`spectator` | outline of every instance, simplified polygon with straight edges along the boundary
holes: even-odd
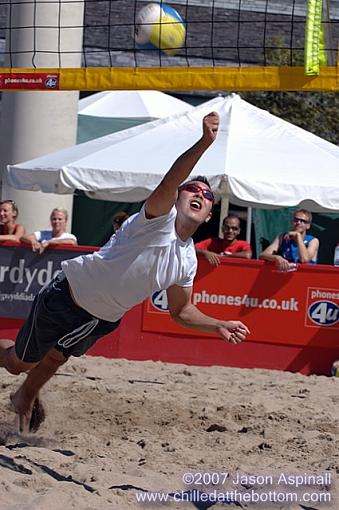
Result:
[[[77,245],[77,239],[73,234],[66,232],[66,228],[68,217],[68,212],[64,209],[58,208],[54,208],[51,213],[50,218],[50,222],[53,230],[45,230],[37,231],[31,234],[21,237],[21,241],[30,243],[34,252],[38,251],[40,254],[44,252],[44,250],[50,246],[62,244]]]
[[[16,222],[18,215],[18,208],[16,204],[13,200],[4,200],[0,202],[0,242],[5,241],[13,241],[20,242],[20,238],[24,235],[25,229],[23,225]]]
[[[197,243],[195,246],[197,254],[203,255],[211,265],[219,265],[220,263],[221,257],[226,256],[251,259],[252,255],[251,245],[246,241],[236,239],[240,233],[240,220],[236,215],[230,214],[224,218],[222,227],[224,239],[216,238],[210,238]]]
[[[276,237],[272,243],[261,253],[259,258],[268,261],[274,262],[278,270],[283,271],[288,271],[294,269],[296,263],[317,263],[317,257],[319,246],[319,240],[313,236],[305,233],[311,228],[312,216],[311,212],[305,209],[299,209],[294,212],[292,223],[292,229],[288,232],[283,233]]]
[[[113,230],[115,234],[120,228],[122,224],[129,216],[125,211],[120,211],[113,215],[112,222]]]

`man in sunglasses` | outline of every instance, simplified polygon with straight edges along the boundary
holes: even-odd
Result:
[[[205,257],[211,265],[219,265],[222,257],[252,258],[252,252],[250,244],[246,241],[237,239],[240,233],[240,219],[236,215],[230,214],[224,218],[222,226],[223,234],[223,239],[217,238],[211,238],[198,242],[195,246],[197,254],[199,254]]]
[[[274,262],[278,270],[283,271],[290,271],[296,269],[296,263],[317,263],[317,258],[319,246],[319,240],[306,232],[311,228],[312,218],[312,213],[305,209],[299,209],[294,212],[291,231],[283,233],[276,237],[272,243],[261,253],[259,258],[268,261]]]
[[[82,355],[100,338],[117,328],[123,315],[132,307],[157,291],[166,289],[170,316],[178,323],[189,328],[218,334],[225,341],[235,344],[243,341],[250,332],[243,322],[213,318],[202,313],[191,302],[193,280],[198,266],[192,236],[200,224],[211,218],[214,196],[208,185],[199,181],[191,181],[183,185],[196,164],[216,138],[219,125],[218,113],[211,113],[203,118],[202,136],[194,145],[179,157],[147,200],[139,213],[128,218],[117,232],[99,251],[62,262],[62,271],[40,291],[33,304],[30,315],[18,335],[15,345],[9,340],[0,340],[0,365],[13,374],[29,371],[26,379],[12,397],[12,404],[19,417],[21,431],[36,431],[44,419],[44,411],[39,398],[39,391],[69,357]]]

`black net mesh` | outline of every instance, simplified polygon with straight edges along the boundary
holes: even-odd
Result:
[[[63,40],[72,31],[83,29],[83,42],[81,50],[81,64],[85,67],[110,67],[219,66],[294,66],[303,64],[305,39],[306,0],[176,0],[169,3],[182,17],[187,25],[184,46],[171,55],[152,49],[138,49],[133,36],[138,12],[149,2],[129,0],[98,0],[70,1],[52,0],[18,1],[0,0],[0,67],[18,67],[14,59],[19,53],[28,56],[33,66],[39,68],[39,55],[55,55],[56,63],[53,67],[67,67],[67,56],[80,50],[65,47]],[[331,62],[336,62],[339,36],[339,0],[328,1],[328,17],[322,20],[326,35],[326,49]],[[81,24],[64,14],[72,5],[83,10]],[[43,30],[50,30],[55,44],[42,47],[39,37]],[[47,27],[41,20],[41,9],[53,10],[53,21]],[[21,31],[32,31],[24,47],[18,47],[15,41]],[[18,10],[26,9],[24,17],[18,16]]]

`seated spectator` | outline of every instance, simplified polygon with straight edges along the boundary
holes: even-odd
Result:
[[[112,222],[113,230],[115,234],[120,228],[122,224],[129,216],[126,212],[122,211],[120,211],[113,215]]]
[[[45,230],[37,231],[31,234],[21,237],[21,241],[24,242],[30,243],[34,252],[38,251],[41,254],[47,248],[54,245],[66,244],[71,245],[77,245],[77,239],[73,234],[66,232],[66,228],[68,217],[68,212],[64,209],[58,208],[54,208],[51,213],[50,218],[50,222],[53,230]]]
[[[222,228],[224,237],[223,239],[215,238],[210,238],[197,243],[195,246],[197,254],[203,255],[212,265],[216,265],[220,264],[220,258],[224,256],[244,258],[250,259],[252,256],[252,252],[250,244],[246,241],[236,239],[240,233],[240,220],[236,215],[230,214],[224,218]]]
[[[291,231],[283,233],[276,237],[272,243],[260,254],[259,258],[263,260],[274,262],[278,270],[283,271],[288,271],[294,269],[296,263],[317,263],[317,257],[319,246],[319,240],[313,236],[306,233],[311,228],[312,216],[311,212],[305,209],[299,209],[294,212]]]
[[[24,235],[25,229],[23,225],[16,222],[18,215],[18,208],[13,200],[4,200],[0,202],[0,242],[5,241],[13,241],[20,242],[20,238]]]

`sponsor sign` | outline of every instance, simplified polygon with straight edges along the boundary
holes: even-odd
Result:
[[[339,289],[323,288],[318,288],[312,287],[307,289],[307,303],[305,321],[305,326],[316,328],[323,327],[333,329],[339,331]]]
[[[60,79],[59,73],[49,73],[33,72],[29,73],[0,73],[0,89],[5,90],[59,90]]]
[[[273,265],[257,261],[229,259],[217,267],[211,266],[203,259],[199,259],[199,268],[193,289],[192,302],[205,314],[225,320],[242,320],[251,330],[250,341],[296,345],[310,345],[326,347],[338,347],[339,313],[339,270],[331,266],[323,266],[299,265],[296,272],[282,273],[277,271]],[[161,333],[165,331],[170,334],[176,334],[203,337],[218,336],[214,334],[198,332],[181,327],[169,317],[166,290],[155,292],[143,305],[143,330]]]
[[[35,296],[44,285],[52,279],[56,272],[60,270],[62,260],[69,259],[88,252],[88,250],[78,251],[74,251],[61,249],[55,250],[47,250],[41,255],[33,252],[30,248],[22,246],[0,246],[0,317],[17,318],[22,319],[27,317]]]

